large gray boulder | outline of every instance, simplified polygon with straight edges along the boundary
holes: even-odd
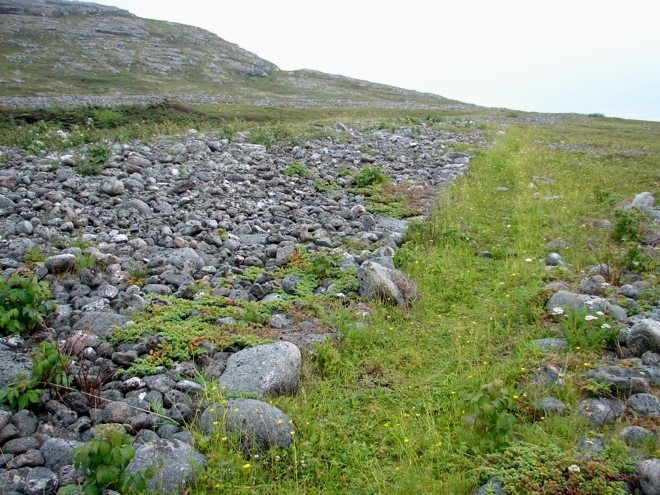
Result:
[[[256,452],[265,452],[274,447],[286,448],[292,445],[296,429],[291,420],[287,415],[277,408],[261,401],[249,399],[231,399],[226,401],[226,405],[213,404],[205,410],[201,417],[201,428],[205,435],[209,435],[217,428],[224,425],[226,436],[238,436],[241,450],[247,455]]]
[[[219,382],[226,392],[233,393],[249,393],[264,397],[274,397],[284,394],[295,394],[299,386],[299,379],[302,366],[302,357],[299,349],[294,344],[287,342],[270,343],[242,350],[230,356],[227,362],[226,370],[221,376]]]
[[[656,458],[650,458],[637,463],[637,473],[639,477],[639,482],[643,495],[660,495],[660,459]]]
[[[655,199],[652,193],[648,192],[642,192],[634,197],[633,200],[622,208],[624,210],[628,210],[632,208],[637,208],[643,211],[646,211],[653,208]]]
[[[617,320],[625,323],[628,319],[625,309],[611,303],[603,298],[586,294],[578,294],[562,290],[554,294],[550,299],[546,305],[546,310],[551,311],[555,308],[559,307],[563,309],[570,309],[587,310],[595,312],[600,311],[608,313]]]
[[[189,482],[197,469],[201,468],[207,460],[205,456],[188,444],[176,439],[159,439],[146,443],[138,447],[134,457],[126,468],[127,471],[133,473],[152,466],[156,467],[157,473],[148,483],[148,490],[163,493],[171,493],[181,491],[185,488],[185,484]]]
[[[395,269],[390,269],[372,261],[367,260],[358,268],[359,295],[369,299],[379,299],[390,304],[395,304],[401,307],[407,307],[419,297],[418,291],[415,283],[401,272]]]
[[[113,335],[115,326],[125,328],[128,324],[129,318],[111,311],[92,311],[84,314],[80,320],[73,326],[73,331],[78,331],[97,336],[103,339],[108,339]]]
[[[660,322],[652,319],[645,319],[640,322],[633,325],[628,334],[626,341],[626,345],[635,355],[639,356],[648,351],[660,353]]]
[[[649,382],[645,375],[638,370],[614,366],[603,366],[589,371],[584,374],[584,378],[592,379],[597,382],[609,385],[611,392],[624,397],[628,397],[632,394],[645,393],[649,392]]]

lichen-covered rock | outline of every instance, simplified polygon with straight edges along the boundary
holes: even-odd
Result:
[[[660,322],[652,319],[645,319],[640,322],[632,326],[626,340],[626,345],[635,355],[639,356],[648,351],[656,353],[660,353]]]
[[[286,448],[292,445],[296,429],[291,419],[284,413],[276,407],[260,401],[249,399],[231,399],[226,401],[226,405],[213,404],[204,411],[201,418],[201,427],[203,432],[209,435],[217,428],[224,424],[226,436],[239,436],[241,449],[246,454],[258,452],[265,452],[274,447]]]
[[[409,307],[419,296],[417,288],[414,282],[398,270],[387,268],[379,264],[372,261],[365,261],[358,270],[359,294],[363,297],[370,299],[378,299],[390,304],[395,304],[401,307]]]
[[[622,415],[625,410],[625,405],[620,401],[616,399],[606,398],[590,398],[581,402],[577,408],[577,412],[585,416],[594,427],[599,427],[612,422]]]
[[[585,378],[592,379],[600,383],[608,384],[612,392],[624,397],[628,397],[633,394],[645,393],[649,391],[649,382],[645,375],[638,370],[616,366],[603,366],[589,371],[584,374]]]
[[[160,439],[144,444],[138,447],[134,456],[127,468],[127,472],[136,472],[151,466],[157,467],[157,474],[148,482],[148,490],[163,493],[171,493],[183,491],[186,485],[192,478],[196,470],[202,468],[206,461],[206,457],[189,444],[176,439]]]
[[[284,394],[294,394],[298,391],[300,374],[302,367],[302,358],[299,348],[288,342],[270,343],[242,350],[230,356],[227,362],[226,368],[219,381],[221,386],[229,393],[250,393],[265,397],[274,397]]]

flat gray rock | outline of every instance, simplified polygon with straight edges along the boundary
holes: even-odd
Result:
[[[289,417],[276,407],[260,401],[249,399],[228,399],[224,407],[218,404],[212,405],[203,412],[201,419],[201,429],[208,436],[217,428],[224,424],[226,436],[239,436],[241,449],[244,453],[265,452],[274,447],[286,448],[292,445],[296,429]]]
[[[577,408],[577,412],[588,419],[592,426],[599,427],[612,422],[622,415],[625,410],[625,405],[620,401],[616,399],[606,398],[590,398],[581,402]]]
[[[584,377],[588,379],[592,379],[600,383],[609,384],[611,392],[627,398],[630,394],[646,393],[649,391],[649,383],[645,374],[637,370],[615,366],[605,366],[596,368],[585,373]]]
[[[135,456],[127,467],[127,472],[136,472],[151,466],[156,466],[157,474],[148,482],[148,490],[164,493],[182,492],[187,482],[191,481],[195,471],[203,467],[207,458],[187,443],[174,439],[159,439],[152,442],[145,443],[137,448]]]
[[[533,341],[534,347],[544,352],[550,352],[567,347],[567,343],[566,339],[560,338],[547,338],[543,339],[538,339]]]
[[[655,395],[648,393],[639,393],[630,396],[628,400],[629,406],[642,417],[647,417],[649,416],[656,417],[660,416],[660,400]]]
[[[85,313],[81,319],[74,325],[73,330],[85,332],[94,335],[103,339],[108,339],[113,335],[115,326],[125,328],[130,318],[111,311],[93,311]]]
[[[652,431],[638,426],[627,426],[621,430],[620,437],[625,441],[627,445],[632,446],[639,446],[643,444],[648,441],[653,441],[655,437]]]
[[[627,313],[623,308],[609,303],[606,299],[596,296],[584,294],[578,294],[566,291],[560,290],[552,296],[546,305],[546,310],[551,311],[555,308],[559,307],[563,309],[570,309],[587,310],[595,312],[600,311],[611,314],[616,320],[623,322],[627,322]]]
[[[294,394],[298,391],[300,373],[302,366],[302,357],[300,351],[295,345],[287,342],[270,343],[242,350],[230,356],[228,360],[225,372],[220,376],[219,384],[229,393],[249,393],[264,397],[274,397],[285,394]]]
[[[22,373],[27,378],[31,378],[32,374],[31,368],[32,366],[32,360],[25,352],[21,352],[17,350],[8,348],[4,349],[0,349],[0,389],[3,389],[13,381],[15,377]]]

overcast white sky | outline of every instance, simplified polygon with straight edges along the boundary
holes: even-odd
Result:
[[[531,111],[556,112],[603,113],[608,116],[660,121],[660,0],[412,0],[393,2],[366,0],[335,0],[328,2],[304,0],[95,0],[101,4],[119,6],[141,17],[172,21],[201,27],[274,63],[284,70],[311,69],[437,94],[469,103]]]

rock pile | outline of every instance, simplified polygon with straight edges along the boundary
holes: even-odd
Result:
[[[581,317],[594,322],[598,317],[609,316],[613,323],[602,323],[605,329],[618,323],[620,327],[617,352],[605,351],[598,364],[584,363],[585,371],[581,375],[583,380],[596,384],[587,390],[593,390],[593,396],[585,399],[576,406],[575,413],[585,418],[593,428],[600,428],[626,416],[633,418],[660,418],[660,401],[650,388],[660,385],[660,309],[656,308],[645,313],[639,313],[637,300],[651,285],[633,273],[624,275],[619,286],[612,285],[614,271],[605,263],[590,268],[589,274],[580,281],[577,292],[570,292],[565,284],[558,282],[549,283],[546,289],[553,293],[546,305],[549,315],[559,322],[571,311],[581,311]],[[647,495],[660,493],[660,459],[652,458],[637,462],[638,487],[622,483],[628,493]],[[564,384],[567,371],[551,363],[545,363],[534,373],[531,386],[549,390]],[[648,441],[656,439],[656,433],[644,427],[633,425],[622,429],[619,436],[632,450]],[[541,398],[536,405],[542,415],[569,414],[570,407],[554,395]],[[651,193],[645,192],[635,197],[624,209],[638,208],[654,219],[660,218],[660,211],[654,208],[655,199]],[[578,445],[578,451],[583,455],[596,455],[605,450],[606,444],[599,438],[583,438]],[[546,353],[568,347],[566,338],[548,338],[534,341],[534,347]],[[570,269],[559,253],[550,253],[544,261],[549,270]],[[504,493],[503,488],[497,479],[493,479],[479,489],[478,494],[487,493],[487,486],[491,485],[492,493]],[[563,241],[551,241],[548,248],[567,247]],[[655,242],[652,234],[646,241],[650,244]]]
[[[139,447],[130,469],[138,470],[157,459],[173,469],[161,470],[151,486],[180,487],[204,458],[192,445],[191,434],[180,427],[199,417],[206,434],[223,424],[227,435],[237,435],[245,455],[277,446],[288,447],[296,430],[291,418],[261,399],[297,392],[302,360],[300,350],[339,334],[313,321],[296,321],[288,314],[272,314],[270,326],[283,341],[246,349],[208,349],[201,360],[181,362],[157,375],[130,378],[123,373],[135,360],[157,350],[163,338],[113,346],[108,342],[116,328],[131,326],[131,315],[151,304],[165,304],[161,296],[192,297],[189,288],[204,281],[214,295],[263,303],[281,298],[278,292],[293,293],[298,280],[291,275],[280,280],[270,275],[275,267],[285,267],[299,247],[312,254],[333,250],[341,253],[341,267],[380,273],[360,286],[360,293],[368,297],[385,296],[404,307],[417,296],[414,284],[394,268],[392,260],[408,222],[368,212],[366,198],[352,190],[352,176],[368,166],[379,167],[395,184],[426,191],[445,186],[467,171],[469,155],[450,151],[452,141],[481,139],[477,133],[463,135],[422,128],[420,134],[404,128],[397,132],[351,130],[339,123],[337,127],[350,138],[345,142],[328,138],[310,141],[307,146],[265,148],[245,142],[245,134],[235,142],[193,132],[180,139],[161,139],[151,144],[115,145],[99,176],[81,176],[75,166],[80,151],[50,152],[43,156],[29,155],[19,148],[1,148],[7,164],[0,170],[0,265],[6,277],[23,270],[36,253],[46,253],[45,261],[28,264],[51,287],[55,308],[46,321],[65,351],[77,357],[71,368],[77,386],[59,401],[46,395],[35,408],[14,413],[0,407],[0,483],[6,492],[55,494],[57,487],[75,482],[81,475],[72,465],[71,451],[94,436],[97,424],[122,424],[136,436]],[[30,343],[10,337],[0,344],[0,387],[4,387],[21,371],[30,374],[30,361],[25,355]],[[223,403],[208,404],[201,398],[202,387],[192,378],[203,375],[218,382],[228,395],[249,393],[254,399],[230,399]],[[254,266],[265,270],[253,281],[237,278],[228,288],[225,277],[242,273]],[[144,286],[132,285],[138,272],[145,278]],[[83,259],[92,259],[94,266],[79,267]],[[362,247],[357,252],[347,248],[353,241]],[[315,291],[320,295],[330,288],[321,284]]]

